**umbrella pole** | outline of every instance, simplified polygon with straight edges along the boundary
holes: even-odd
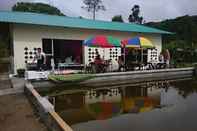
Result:
[[[143,48],[141,48],[141,64],[143,64]]]
[[[105,48],[103,48],[103,60],[105,60]]]
[[[126,70],[126,50],[124,46],[124,70]]]
[[[141,61],[143,64],[143,48],[141,48]]]

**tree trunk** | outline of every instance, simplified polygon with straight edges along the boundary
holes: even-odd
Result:
[[[94,10],[93,15],[93,20],[95,20],[95,14],[96,12]]]
[[[96,9],[96,5],[94,5],[93,14],[93,20],[95,20]]]

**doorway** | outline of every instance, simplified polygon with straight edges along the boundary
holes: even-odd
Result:
[[[82,40],[74,40],[56,39],[43,39],[42,42],[43,51],[46,55],[47,59],[47,67],[50,68],[51,68],[51,58],[54,58],[55,66],[57,69],[58,63],[62,63],[66,62],[66,58],[70,57],[72,62],[75,63],[82,64],[83,59],[82,50]]]

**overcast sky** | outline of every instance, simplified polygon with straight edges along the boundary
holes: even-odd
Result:
[[[141,9],[141,14],[147,22],[148,21],[158,21],[166,19],[174,18],[180,16],[188,14],[189,15],[197,15],[197,0],[103,0],[103,2],[107,10],[105,12],[101,11],[97,13],[96,18],[97,19],[110,21],[113,16],[115,15],[119,15],[121,14],[126,21],[130,12],[133,5],[136,4],[140,5]],[[0,0],[0,10],[10,10],[13,5],[18,1],[35,2],[43,2],[54,6],[60,9],[65,15],[70,16],[76,17],[78,16],[82,16],[86,18],[92,18],[92,14],[86,12],[85,10],[81,9],[81,7],[83,4],[83,0]]]

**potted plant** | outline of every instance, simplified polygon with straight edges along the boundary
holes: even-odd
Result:
[[[25,69],[24,69],[20,68],[22,69],[17,69],[18,78],[19,77],[24,77],[25,73]]]

